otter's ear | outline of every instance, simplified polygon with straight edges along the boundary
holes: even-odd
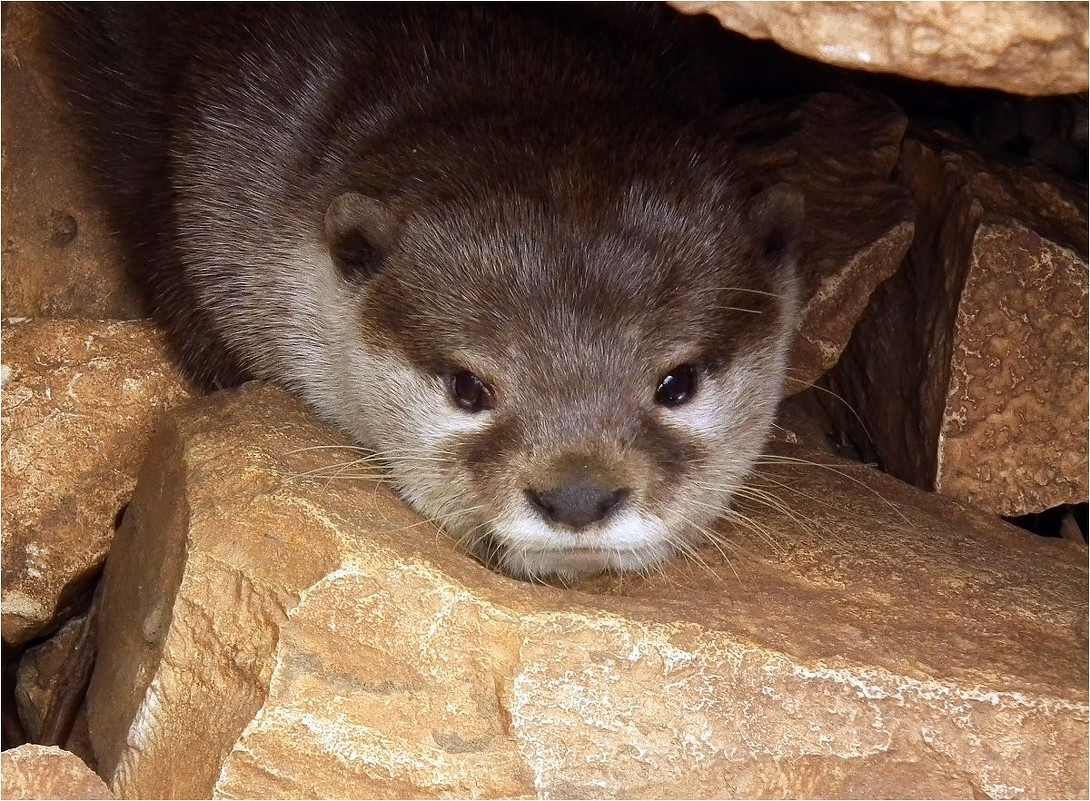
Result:
[[[804,200],[801,192],[786,184],[777,184],[764,190],[750,200],[746,207],[746,219],[759,256],[767,263],[776,266],[792,266],[798,256],[804,210]]]
[[[379,269],[386,254],[393,245],[396,234],[393,218],[386,206],[379,201],[357,193],[348,192],[340,195],[331,202],[324,217],[324,229],[326,241],[334,264],[346,278],[356,281],[368,279]]]

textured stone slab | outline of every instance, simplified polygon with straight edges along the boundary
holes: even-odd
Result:
[[[917,233],[904,268],[876,292],[828,384],[837,396],[825,396],[839,427],[870,462],[920,487],[937,489],[1003,515],[1019,515],[1088,499],[1088,342],[1085,190],[1067,184],[1045,170],[988,165],[956,138],[915,136],[906,141],[900,169],[917,202]]]
[[[41,735],[47,712],[57,701],[62,692],[70,657],[86,622],[86,615],[81,615],[67,621],[47,640],[28,649],[19,660],[15,693],[20,719],[29,742],[42,742]]]
[[[921,492],[859,465],[842,462],[785,446],[753,484],[771,503],[743,510],[752,527],[722,530],[720,545],[701,550],[702,564],[678,561],[652,577],[603,577],[569,589],[515,582],[478,566],[350,460],[358,455],[276,390],[250,385],[174,417],[158,434],[107,566],[97,669],[89,694],[90,731],[101,770],[125,797],[806,797],[1083,797],[1087,792],[1087,554],[1080,544],[1039,539],[941,496]]]
[[[105,318],[133,318],[141,316],[138,294],[125,278],[122,255],[110,221],[93,188],[93,181],[80,156],[78,130],[54,84],[45,45],[49,37],[42,6],[32,3],[6,3],[3,39],[2,192],[3,232],[2,317],[33,316]]]
[[[76,756],[59,748],[28,744],[2,752],[0,759],[0,793],[4,799],[114,799],[104,782]]]
[[[96,764],[87,734],[85,707],[79,705],[84,688],[76,676],[87,676],[82,671],[85,664],[80,660],[93,658],[92,649],[80,651],[79,646],[86,635],[87,615],[83,614],[69,620],[47,639],[27,649],[21,656],[16,673],[15,696],[20,721],[28,742],[43,743],[68,731],[67,739],[58,744],[90,765]]]
[[[1016,222],[981,224],[973,238],[970,268],[954,323],[952,368],[939,436],[935,489],[1013,516],[1088,500],[1088,434],[1090,369],[1087,339],[1088,320],[1087,265],[1083,258]]]
[[[975,2],[914,3],[894,2],[717,2],[705,0],[672,0],[671,5],[689,13],[709,12],[726,27],[756,39],[772,39],[785,48],[818,61],[854,69],[897,73],[907,77],[955,85],[989,87],[1017,94],[1046,95],[1087,91],[1088,16],[1085,2],[1034,3],[1030,2],[981,3]]]
[[[62,320],[37,320],[2,326],[3,380],[0,425],[4,445],[0,467],[3,485],[2,526],[2,632],[7,643],[20,643],[50,628],[64,605],[104,559],[112,538],[115,519],[132,491],[147,439],[160,411],[186,400],[191,394],[169,362],[159,335],[148,323]]]

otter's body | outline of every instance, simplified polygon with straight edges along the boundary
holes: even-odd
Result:
[[[688,546],[725,507],[763,445],[780,391],[794,303],[792,254],[800,210],[795,195],[776,189],[757,195],[734,172],[730,134],[719,125],[710,73],[686,49],[686,26],[665,11],[442,5],[135,6],[69,8],[60,19],[97,159],[162,321],[191,375],[219,387],[251,375],[282,383],[324,417],[382,455],[404,497],[472,549],[521,576],[645,568]]]

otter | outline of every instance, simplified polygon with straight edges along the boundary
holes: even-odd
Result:
[[[92,154],[159,321],[189,374],[205,387],[226,387],[252,377],[276,382],[381,458],[401,496],[481,559],[513,577],[574,579],[601,571],[645,571],[698,544],[706,527],[725,511],[764,445],[781,392],[796,306],[795,264],[802,209],[799,193],[745,174],[716,89],[718,77],[690,20],[664,7],[385,4],[70,5],[55,11],[56,36]]]

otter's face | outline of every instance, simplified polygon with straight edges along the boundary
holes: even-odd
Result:
[[[780,394],[794,312],[793,253],[801,209],[795,194],[774,188],[743,208],[730,204],[700,215],[648,199],[635,187],[612,208],[567,220],[519,197],[475,211],[455,210],[404,220],[393,230],[381,207],[358,195],[341,196],[331,207],[326,222],[336,263],[357,284],[356,335],[342,359],[336,405],[323,411],[384,458],[403,497],[479,556],[511,575],[576,577],[605,570],[645,570],[695,546],[705,528],[724,511],[763,446]]]

